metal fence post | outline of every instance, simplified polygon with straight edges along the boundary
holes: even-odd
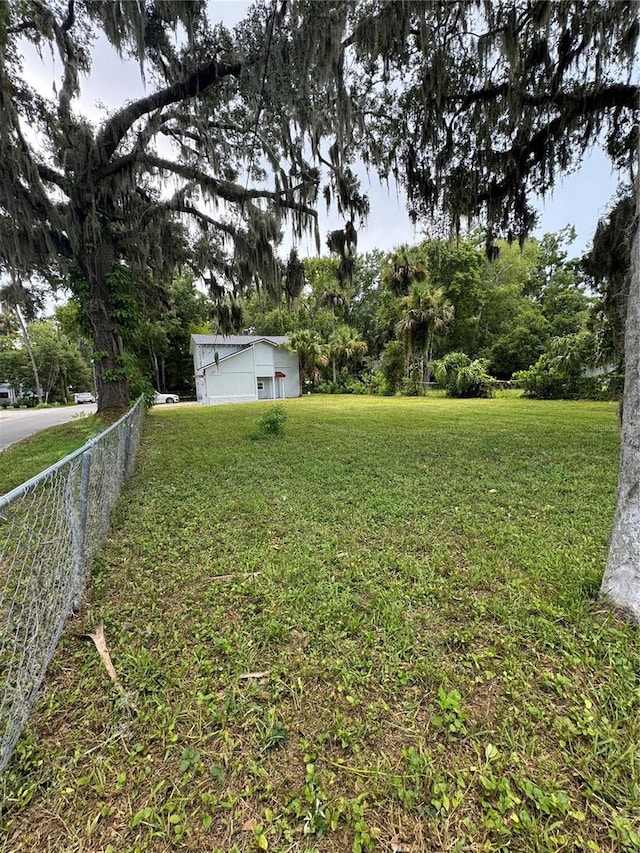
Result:
[[[73,610],[79,610],[81,605],[85,587],[87,518],[88,518],[91,466],[93,455],[93,447],[90,447],[82,457],[82,463],[78,515],[78,526],[74,572]]]

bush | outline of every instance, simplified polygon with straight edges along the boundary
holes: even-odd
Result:
[[[368,393],[366,385],[360,380],[350,377],[345,382],[343,388],[343,393],[357,395],[365,395]]]
[[[363,379],[366,388],[366,392],[373,395],[384,396],[391,396],[395,393],[393,387],[390,386],[383,372],[379,370],[376,370],[366,375]]]
[[[324,380],[318,383],[314,390],[315,393],[334,394],[351,394],[364,395],[369,393],[365,384],[361,381],[352,377],[347,377],[335,382],[328,380]]]
[[[404,396],[424,396],[426,393],[425,387],[417,370],[412,371],[410,378],[404,377],[401,382],[400,389],[400,393]]]
[[[447,354],[442,358],[436,361],[431,364],[431,369],[438,384],[447,389],[455,379],[459,370],[470,365],[471,361],[464,353],[455,351]]]
[[[599,401],[614,401],[621,398],[624,384],[624,375],[618,372],[608,373],[590,377],[571,375],[562,372],[549,363],[548,355],[543,355],[528,370],[520,371],[514,374],[513,381],[524,390],[526,396],[537,399],[581,399]]]
[[[488,362],[484,359],[479,359],[472,361],[462,352],[451,352],[438,361],[433,363],[432,368],[437,382],[447,389],[447,396],[462,398],[488,398],[494,395],[497,382],[487,371]]]
[[[283,432],[285,423],[287,419],[287,414],[282,406],[276,405],[265,411],[257,422],[255,431],[251,437],[257,440],[279,435]]]
[[[457,373],[454,380],[448,390],[448,396],[464,398],[486,398],[493,397],[497,383],[495,379],[487,373],[487,361],[479,359],[472,362],[467,366],[461,368]]]
[[[332,380],[323,380],[318,382],[313,389],[313,393],[324,394],[335,394],[340,393],[340,389],[337,382],[334,383]]]
[[[575,378],[570,379],[549,366],[547,358],[543,354],[537,362],[526,370],[518,371],[512,375],[512,380],[519,387],[523,389],[526,396],[538,399],[562,399],[569,390],[569,386],[575,383]]]

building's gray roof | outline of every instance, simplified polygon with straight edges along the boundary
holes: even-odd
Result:
[[[191,338],[192,343],[196,345],[215,346],[246,346],[261,341],[266,341],[274,345],[279,346],[288,343],[288,336],[260,335],[213,335],[193,334]]]

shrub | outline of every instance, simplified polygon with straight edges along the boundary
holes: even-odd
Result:
[[[368,393],[367,388],[363,382],[352,377],[347,377],[335,382],[328,380],[324,380],[318,383],[314,389],[314,393],[335,394],[356,394],[363,395]]]
[[[337,382],[334,383],[332,380],[323,380],[318,382],[313,389],[313,393],[324,394],[334,394],[341,393]]]
[[[361,380],[350,377],[345,380],[342,393],[358,395],[365,395],[368,393],[366,385]]]
[[[624,374],[616,372],[587,377],[564,373],[552,365],[549,358],[546,354],[539,358],[537,362],[528,369],[514,374],[513,381],[524,390],[526,396],[537,399],[580,399],[600,401],[613,401],[621,398],[624,384]]]
[[[449,396],[464,398],[486,398],[493,397],[497,383],[495,379],[487,373],[487,361],[479,359],[459,369],[451,385],[447,390]]]
[[[403,396],[424,396],[426,393],[424,385],[417,370],[413,370],[410,377],[404,377],[401,382],[400,391]]]
[[[436,361],[431,364],[431,369],[438,384],[447,389],[454,380],[459,370],[470,365],[471,361],[464,353],[455,351],[447,354],[442,358]]]
[[[541,355],[537,362],[526,370],[519,371],[513,374],[512,379],[517,385],[524,390],[526,396],[538,399],[559,399],[569,393],[569,386],[574,383],[575,379],[564,376],[550,366],[546,355]]]
[[[384,375],[380,369],[363,375],[363,381],[367,393],[380,396],[389,396],[394,393],[392,388],[390,388]]]
[[[463,398],[486,398],[494,395],[497,382],[487,371],[488,362],[484,359],[479,359],[472,361],[462,352],[451,352],[438,361],[433,363],[432,368],[437,382],[447,389],[447,396]]]
[[[285,423],[287,419],[287,414],[282,406],[276,405],[265,411],[257,422],[255,431],[252,436],[255,439],[262,439],[279,435],[283,432]]]

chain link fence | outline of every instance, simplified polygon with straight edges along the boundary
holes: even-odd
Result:
[[[132,470],[139,444],[144,414],[142,397],[124,417],[68,457],[0,498],[0,773],[4,770],[35,703],[36,696],[69,614],[80,606],[92,561],[108,530],[111,511],[120,493],[124,480]]]

